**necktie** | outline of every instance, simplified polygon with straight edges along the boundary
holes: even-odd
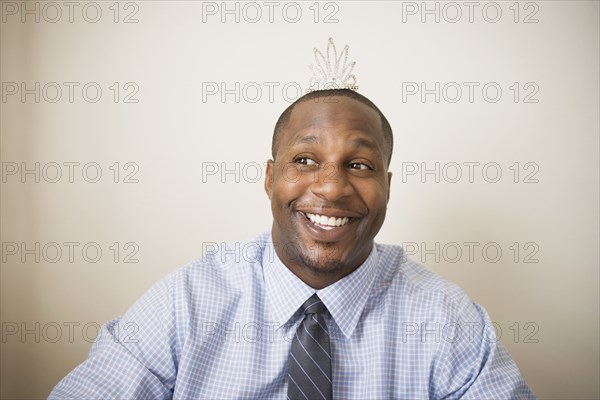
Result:
[[[289,358],[288,387],[288,399],[294,400],[299,399],[332,399],[332,384],[330,339],[325,322],[324,315],[326,308],[318,296],[315,294],[300,307],[305,317],[298,328],[294,337]]]

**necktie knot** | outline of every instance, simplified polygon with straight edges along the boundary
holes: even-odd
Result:
[[[316,293],[308,299],[301,307],[304,314],[320,314],[324,313],[327,309]]]

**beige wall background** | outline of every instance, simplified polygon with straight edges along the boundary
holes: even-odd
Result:
[[[491,314],[503,341],[537,395],[544,399],[599,399],[599,4],[595,1],[469,2],[279,2],[103,1],[89,2],[1,1],[0,47],[2,188],[1,193],[1,398],[12,399],[45,398],[56,383],[85,358],[100,324],[123,313],[152,283],[174,269],[198,257],[212,244],[247,239],[270,228],[271,213],[263,187],[264,162],[269,158],[272,129],[279,114],[307,85],[315,46],[324,49],[331,35],[341,49],[347,42],[361,91],[381,107],[395,129],[396,147],[390,169],[394,172],[388,216],[377,241],[404,245],[411,257],[459,285]]]

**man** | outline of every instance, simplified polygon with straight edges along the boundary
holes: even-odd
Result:
[[[388,169],[393,147],[392,131],[384,115],[371,101],[350,89],[311,92],[292,104],[280,117],[273,136],[273,159],[268,162],[265,186],[274,216],[272,231],[248,243],[235,245],[226,251],[215,252],[167,276],[147,292],[123,317],[106,323],[87,360],[61,381],[53,391],[50,398],[188,399],[293,398],[386,399],[535,399],[511,358],[490,330],[491,322],[483,308],[471,302],[463,292],[407,258],[400,247],[376,244],[372,241],[384,222],[392,177]]]

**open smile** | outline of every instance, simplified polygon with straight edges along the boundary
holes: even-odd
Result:
[[[334,242],[342,239],[353,230],[354,223],[358,221],[360,218],[347,215],[339,215],[339,212],[330,212],[337,215],[320,214],[298,211],[298,214],[301,218],[305,227],[309,234],[314,240],[328,242]]]
[[[329,230],[346,225],[350,221],[349,217],[337,217],[316,214],[308,213],[304,213],[307,218],[314,224],[325,230]]]

